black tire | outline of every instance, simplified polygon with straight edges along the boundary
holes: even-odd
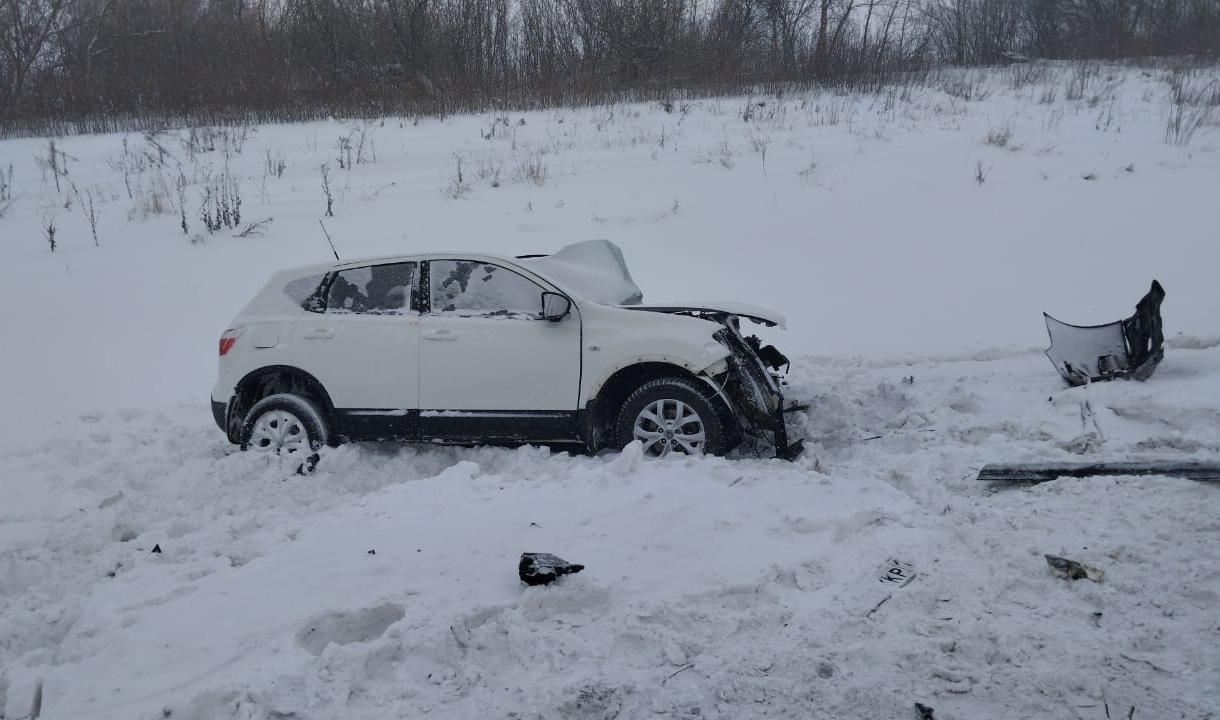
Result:
[[[329,442],[329,428],[322,412],[312,400],[296,394],[282,393],[268,396],[260,400],[247,412],[239,434],[241,449],[271,452],[278,454],[312,454]],[[278,445],[275,435],[280,435]]]
[[[639,438],[645,445],[645,456],[660,457],[674,451],[690,454],[723,454],[727,449],[725,440],[726,434],[720,417],[705,391],[694,382],[683,378],[669,377],[647,382],[636,390],[624,401],[615,424],[616,446],[622,448],[637,439],[637,422],[642,433],[657,433],[653,443],[643,437]],[[658,408],[661,412],[659,419],[672,425],[659,424],[643,414],[647,411],[656,419]],[[703,440],[697,444],[691,441],[699,434]]]

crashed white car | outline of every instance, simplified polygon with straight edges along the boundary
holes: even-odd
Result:
[[[743,305],[645,306],[616,245],[600,239],[569,246],[550,256],[498,257],[484,254],[444,252],[360,260],[277,272],[220,337],[218,378],[211,395],[214,418],[231,442],[259,452],[306,452],[347,441],[392,440],[464,444],[572,444],[594,451],[640,441],[646,455],[725,453],[750,436],[766,442],[782,457],[794,458],[801,448],[788,442],[779,369],[788,362],[777,350],[741,333],[740,317],[773,327],[784,323],[776,313]]]

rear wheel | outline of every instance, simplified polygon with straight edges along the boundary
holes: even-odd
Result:
[[[620,448],[638,439],[641,443],[645,457],[663,457],[675,452],[691,455],[724,453],[724,431],[719,417],[711,403],[696,384],[683,378],[663,378],[645,383],[629,396],[623,405],[616,423],[616,436]]]
[[[289,393],[282,393],[269,396],[257,402],[246,415],[240,435],[242,449],[275,454],[298,454],[303,460],[328,442],[329,431],[321,412],[315,403],[305,397]]]

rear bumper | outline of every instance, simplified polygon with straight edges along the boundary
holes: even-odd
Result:
[[[211,407],[214,420],[219,429],[227,434],[228,429],[226,424],[227,414],[227,403],[215,401],[214,398],[211,402]]]

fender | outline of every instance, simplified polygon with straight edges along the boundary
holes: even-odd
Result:
[[[325,420],[333,426],[335,409],[332,400],[322,384],[311,374],[295,366],[278,364],[263,366],[251,371],[241,378],[235,386],[226,411],[226,431],[232,440],[236,425],[239,427],[247,408],[242,406],[241,397],[251,382],[264,375],[281,373],[293,375],[300,378],[306,390],[317,399],[325,416]]]

